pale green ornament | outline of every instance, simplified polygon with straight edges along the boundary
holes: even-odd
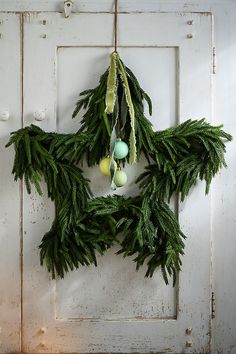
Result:
[[[127,176],[125,172],[121,170],[117,170],[114,177],[114,182],[117,187],[121,187],[125,185],[127,181]]]
[[[124,141],[120,140],[118,140],[115,145],[114,153],[114,157],[117,159],[124,159],[128,154],[129,150],[128,146]]]

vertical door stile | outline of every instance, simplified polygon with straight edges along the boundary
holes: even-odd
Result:
[[[0,353],[21,352],[21,275],[20,260],[21,246],[20,242],[21,222],[21,217],[20,186],[19,182],[14,182],[11,172],[14,159],[14,150],[13,146],[6,149],[5,146],[9,139],[10,133],[21,128],[21,73],[20,19],[20,15],[15,13],[0,12],[0,75],[1,79],[0,92],[0,200],[0,247],[1,251],[0,262]]]

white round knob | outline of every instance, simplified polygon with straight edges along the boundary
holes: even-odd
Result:
[[[34,112],[34,117],[36,121],[43,121],[45,119],[46,115],[46,114],[45,110],[39,110]]]
[[[3,121],[7,121],[9,119],[10,115],[8,111],[1,111],[0,114],[0,120]]]

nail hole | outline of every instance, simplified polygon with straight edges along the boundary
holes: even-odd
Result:
[[[186,329],[186,334],[189,335],[192,333],[192,327],[191,329],[190,327]]]

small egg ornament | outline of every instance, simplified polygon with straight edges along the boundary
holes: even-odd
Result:
[[[102,174],[106,176],[110,176],[110,167],[111,159],[110,157],[106,157],[102,159],[101,158],[99,165],[99,169]],[[116,168],[116,163],[114,160],[115,166]]]
[[[114,153],[114,157],[117,159],[124,159],[128,154],[129,150],[128,146],[124,141],[120,140],[118,140],[115,145]]]
[[[121,170],[117,170],[114,177],[114,182],[117,187],[121,187],[125,185],[127,181],[127,176],[125,172]]]

